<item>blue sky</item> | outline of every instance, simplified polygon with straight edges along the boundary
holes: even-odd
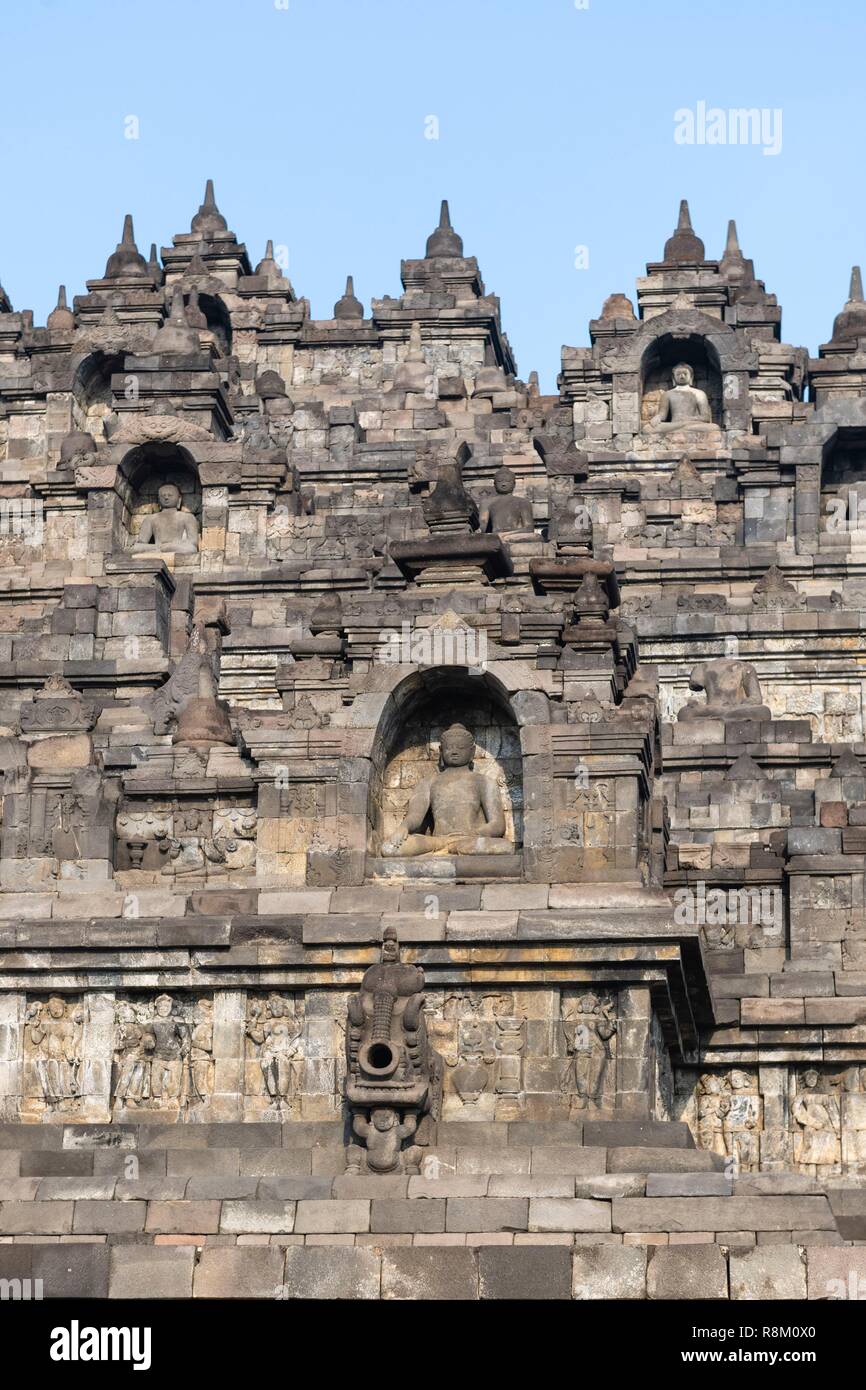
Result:
[[[608,292],[632,289],[648,260],[658,260],[684,196],[711,258],[721,255],[727,219],[737,218],[743,250],[784,307],[783,337],[817,351],[846,295],[850,265],[866,258],[862,75],[866,14],[862,0],[730,0],[722,7],[696,3],[576,0],[221,0],[35,0],[16,5],[0,6],[0,188],[0,279],[16,308],[32,308],[42,324],[63,281],[71,297],[101,273],[130,210],[141,250],[187,229],[211,175],[221,210],[256,262],[268,237],[288,248],[289,274],[317,317],[328,317],[350,271],[361,300],[400,292],[399,259],[419,256],[446,195],[467,253],[477,255],[487,289],[501,297],[503,320],[523,376],[538,368],[544,390],[553,390],[562,343],[581,345]],[[782,151],[765,156],[760,145],[684,145],[674,142],[675,111],[753,107],[782,112]],[[139,118],[139,139],[124,138],[129,115]],[[588,247],[588,269],[575,269],[577,246]]]

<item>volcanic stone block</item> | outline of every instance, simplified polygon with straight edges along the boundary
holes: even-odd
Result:
[[[295,1202],[228,1200],[223,1202],[220,1223],[220,1231],[228,1233],[293,1233],[295,1218]]]
[[[138,1245],[115,1245],[108,1248],[110,1252],[109,1296],[113,1298],[141,1298],[154,1299],[191,1298],[196,1254],[194,1246]]]
[[[478,1250],[479,1272],[479,1296],[483,1299],[534,1300],[570,1299],[572,1295],[572,1257],[570,1248],[542,1246],[522,1246],[518,1247],[482,1247]]]
[[[371,1210],[370,1231],[376,1233],[416,1232],[433,1233],[445,1231],[446,1204],[444,1200],[408,1199],[404,1200],[384,1198],[380,1200],[373,1200]]]
[[[528,1229],[528,1199],[512,1198],[455,1198],[448,1198],[446,1216],[446,1231],[458,1232],[524,1231]]]
[[[800,1229],[836,1231],[835,1222],[826,1197],[706,1197],[650,1198],[613,1199],[613,1230],[618,1231],[710,1231],[727,1230],[784,1231]]]
[[[573,1298],[580,1300],[621,1299],[645,1299],[646,1293],[647,1248],[643,1247],[618,1245],[590,1245],[575,1249],[573,1257]]]
[[[529,1207],[529,1230],[534,1231],[609,1231],[611,1227],[611,1207],[609,1202],[583,1199],[532,1198]]]
[[[192,1233],[199,1234],[216,1233],[220,1228],[220,1201],[155,1201],[148,1203],[145,1231],[166,1234],[181,1234]]]
[[[776,1245],[761,1245],[744,1252],[732,1250],[730,1256],[730,1295],[733,1300],[806,1299],[806,1266],[798,1246]]]
[[[284,1287],[283,1276],[285,1264],[285,1252],[276,1246],[205,1247],[194,1272],[193,1292],[195,1297],[212,1298],[278,1298]],[[346,1254],[347,1252],[328,1252]]]
[[[364,1248],[291,1246],[286,1251],[284,1289],[283,1296],[288,1298],[369,1300],[378,1299],[380,1294],[382,1257],[373,1250]]]
[[[384,1300],[455,1300],[466,1301],[478,1299],[478,1253],[474,1248],[433,1247],[389,1248],[382,1251],[381,1282],[381,1295]]]
[[[32,1245],[32,1277],[42,1279],[44,1298],[106,1298],[109,1292],[109,1246],[104,1243],[66,1243],[54,1245]]]
[[[705,1244],[655,1248],[649,1259],[647,1273],[647,1298],[663,1300],[719,1300],[728,1298],[728,1276],[725,1256],[717,1245]]]
[[[370,1201],[358,1199],[345,1200],[333,1199],[324,1201],[303,1200],[298,1203],[295,1221],[295,1231],[300,1234],[367,1232],[370,1228]]]

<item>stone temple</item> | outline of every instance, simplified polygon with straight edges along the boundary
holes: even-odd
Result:
[[[129,217],[104,270],[39,326],[0,289],[0,745],[3,762],[0,970],[0,1277],[43,1280],[46,1295],[660,1298],[839,1298],[866,1275],[866,309],[859,269],[817,355],[783,341],[780,307],[729,230],[721,259],[709,258],[683,203],[677,227],[630,296],[613,292],[589,326],[589,346],[563,348],[557,395],[521,378],[499,312],[444,205],[423,253],[401,262],[402,295],[359,303],[350,276],[329,320],[315,320],[269,248],[255,266],[208,188],[188,230],[144,256]]]

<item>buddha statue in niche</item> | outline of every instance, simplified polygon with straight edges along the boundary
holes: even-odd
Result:
[[[384,857],[408,857],[453,854],[511,853],[515,847],[505,837],[505,817],[500,789],[492,779],[473,770],[475,743],[472,733],[462,725],[454,724],[443,732],[440,741],[439,772],[429,781],[419,784],[411,798],[404,821],[391,838],[383,844],[381,852]],[[432,834],[420,833],[428,814],[433,820]]]
[[[159,487],[157,495],[160,511],[144,516],[137,540],[133,547],[133,554],[147,553],[154,550],[184,555],[197,553],[199,546],[199,523],[194,514],[182,505],[182,496],[179,488],[173,483],[168,482]]]
[[[658,410],[650,421],[650,429],[655,432],[665,433],[683,429],[707,431],[715,429],[708,398],[704,391],[694,386],[694,371],[688,363],[679,363],[673,369],[673,386],[662,393]]]
[[[534,533],[534,522],[532,504],[529,499],[515,494],[516,479],[511,469],[503,465],[494,475],[495,494],[483,499],[480,509],[480,528],[482,532],[505,533]]]

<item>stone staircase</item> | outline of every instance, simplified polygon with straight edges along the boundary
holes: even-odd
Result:
[[[0,1125],[0,1279],[41,1280],[43,1297],[644,1298],[845,1298],[861,1279],[866,1286],[866,1179],[839,1178],[828,1188],[799,1173],[726,1175],[721,1158],[696,1148],[684,1123],[588,1119],[582,1123],[439,1123],[419,1176],[347,1175],[340,1123],[133,1125]]]

